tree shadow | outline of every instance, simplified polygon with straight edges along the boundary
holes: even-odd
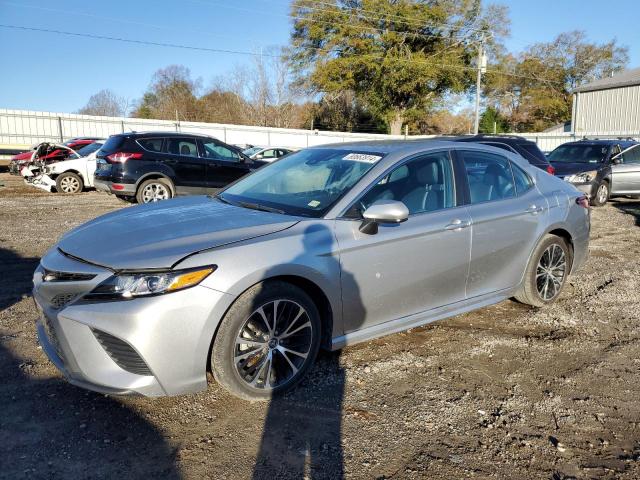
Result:
[[[623,200],[621,199],[614,202],[612,202],[614,206],[622,211],[627,214],[631,215],[635,217],[635,224],[640,227],[640,200],[636,199],[632,200]]]
[[[34,339],[36,314],[34,309],[21,306],[10,312],[3,312],[3,319],[24,315],[34,318],[23,319],[15,318],[11,323],[3,321],[0,339],[0,478],[147,478],[155,476],[172,479],[181,478],[175,464],[176,451],[167,444],[161,432],[136,411],[115,399],[72,386],[61,378],[42,378],[41,366],[21,353],[35,348],[29,344]],[[0,311],[6,310],[31,292],[31,277],[39,260],[34,258],[24,258],[12,251],[0,247]],[[34,332],[18,332],[17,325],[29,323]]]
[[[342,428],[343,400],[345,388],[345,370],[340,364],[340,352],[321,351],[315,365],[303,382],[292,391],[284,395],[276,395],[271,398],[265,420],[262,438],[253,475],[253,479],[314,478],[340,479],[344,477],[344,454],[342,444]],[[314,224],[306,229],[303,239],[304,252],[292,260],[292,264],[314,262],[321,258],[325,268],[331,271],[340,271],[339,261],[334,254],[334,236],[332,231],[322,224]],[[340,272],[342,288],[347,288],[357,293],[359,289],[354,277],[344,270]],[[364,320],[366,311],[361,301],[353,306],[353,324],[356,329]],[[328,331],[324,345],[330,344],[332,332]]]

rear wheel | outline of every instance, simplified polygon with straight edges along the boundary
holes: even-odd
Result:
[[[75,173],[71,172],[66,172],[59,175],[56,179],[56,188],[58,193],[68,194],[72,194],[79,193],[83,190],[84,185],[81,177]]]
[[[608,202],[610,195],[609,183],[605,179],[599,184],[593,199],[591,202],[593,206],[598,206],[596,207],[602,206]]]
[[[553,235],[546,235],[538,245],[530,259],[523,281],[522,290],[514,297],[521,302],[536,307],[541,307],[555,302],[561,294],[571,267],[572,257],[571,249],[563,238]]]
[[[298,287],[284,282],[275,281],[258,284],[241,295],[231,307],[223,319],[213,344],[211,356],[211,368],[216,381],[234,395],[249,400],[264,400],[294,387],[305,375],[315,360],[320,344],[320,318],[316,306],[306,293]]]
[[[170,181],[161,178],[159,179],[152,179],[144,181],[139,187],[136,196],[138,203],[150,203],[169,199],[173,197],[173,190]]]

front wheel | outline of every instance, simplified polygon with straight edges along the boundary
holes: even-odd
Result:
[[[604,179],[598,186],[596,193],[594,197],[591,202],[593,206],[599,207],[604,205],[608,201],[610,196],[609,183]]]
[[[553,303],[559,298],[571,268],[572,258],[572,252],[566,241],[562,238],[555,235],[546,235],[533,252],[526,270],[521,291],[514,297],[521,302],[536,307],[541,307]]]
[[[308,295],[298,287],[285,282],[273,281],[258,284],[243,293],[230,308],[222,321],[212,347],[211,360],[211,370],[217,382],[234,395],[247,400],[264,400],[290,389],[300,382],[314,362],[320,345],[321,322],[317,308]]]
[[[56,186],[57,192],[65,194],[71,194],[80,193],[83,189],[84,186],[82,178],[78,175],[72,172],[66,172],[59,175],[56,179]]]
[[[173,190],[171,184],[168,180],[161,178],[157,179],[152,179],[144,181],[139,187],[136,196],[138,203],[150,203],[170,199],[173,197]]]

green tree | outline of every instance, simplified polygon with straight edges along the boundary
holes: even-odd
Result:
[[[496,108],[490,106],[485,109],[480,118],[479,127],[479,133],[504,133],[508,132],[509,127],[506,120]]]
[[[628,61],[628,49],[617,45],[615,41],[599,44],[589,42],[584,32],[576,31],[561,34],[551,42],[531,45],[522,54],[515,56],[510,54],[501,56],[485,77],[485,94],[489,105],[494,106],[506,115],[510,128],[514,131],[540,131],[556,124],[570,120],[572,99],[572,91],[579,86],[597,79],[608,76],[624,68]]]
[[[386,120],[391,133],[400,134],[404,123],[415,113],[429,110],[433,103],[448,93],[466,91],[472,83],[473,77],[470,67],[476,54],[477,28],[488,27],[491,21],[501,15],[486,17],[482,14],[480,0],[421,1],[417,0],[335,0],[331,2],[314,2],[310,0],[294,0],[292,6],[293,27],[291,60],[294,69],[309,88],[316,92],[338,92],[351,91],[377,116]]]

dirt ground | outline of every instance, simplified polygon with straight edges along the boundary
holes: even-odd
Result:
[[[594,210],[589,263],[572,279],[559,302],[539,311],[508,301],[483,310],[345,349],[341,354],[323,354],[308,380],[292,393],[269,403],[249,403],[236,399],[212,383],[206,392],[184,397],[154,399],[107,397],[67,385],[38,346],[33,325],[37,314],[30,296],[31,274],[41,256],[64,231],[97,215],[126,206],[108,195],[92,192],[71,196],[51,195],[23,185],[19,178],[0,173],[0,191],[0,478],[340,478],[551,478],[640,478],[640,200],[622,200]]]

